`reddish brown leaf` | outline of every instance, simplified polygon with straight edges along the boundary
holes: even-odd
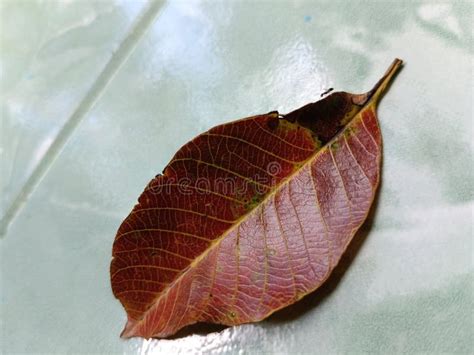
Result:
[[[381,153],[381,137],[375,112],[377,100],[402,62],[398,58],[372,90],[362,95],[337,92],[285,115],[276,112],[250,117],[215,127],[182,146],[161,174],[153,179],[139,198],[138,203],[119,228],[113,247],[113,258],[110,269],[113,292],[127,311],[128,319],[122,337],[168,337],[187,325],[202,321],[230,325],[262,320],[277,310],[295,302],[321,285],[337,264],[350,241],[367,216],[379,181]]]

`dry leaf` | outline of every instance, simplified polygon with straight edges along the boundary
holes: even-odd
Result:
[[[275,112],[246,118],[215,127],[193,139],[179,150],[163,172],[152,180],[139,198],[139,202],[119,228],[115,239],[110,273],[113,291],[127,312],[128,320],[122,337],[168,337],[185,326],[198,322],[206,322],[233,325],[262,320],[274,312],[297,301],[320,286],[330,275],[355,233],[365,220],[373,200],[380,176],[381,138],[375,111],[378,100],[402,62],[397,58],[387,72],[371,91],[360,96],[338,91],[285,115]]]

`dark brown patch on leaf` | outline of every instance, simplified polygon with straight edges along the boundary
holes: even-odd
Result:
[[[352,104],[352,95],[344,92],[336,92],[317,102],[308,104],[284,116],[284,119],[290,122],[298,122],[301,126],[311,129],[318,138],[321,143],[324,144],[337,134],[344,126],[340,124],[344,117],[352,111],[357,110],[356,106]]]

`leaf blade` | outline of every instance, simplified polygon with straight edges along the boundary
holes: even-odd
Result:
[[[139,203],[119,229],[114,246],[111,268],[113,291],[127,310],[129,320],[122,336],[165,337],[194,322],[205,321],[231,325],[260,320],[277,310],[292,303],[321,285],[331,272],[356,231],[366,218],[378,184],[381,152],[381,138],[375,113],[375,104],[401,62],[396,62],[371,93],[364,95],[335,93],[314,104],[307,105],[283,117],[274,112],[244,119],[216,127],[197,137],[178,151],[162,175],[153,180],[139,199]],[[204,176],[210,184],[202,189],[210,193],[203,196],[192,193],[186,195],[177,188],[166,195],[161,189],[153,194],[149,192],[169,184],[169,178],[187,176],[194,183]],[[215,183],[217,178],[230,178],[239,188],[246,186],[243,193],[223,191]],[[166,240],[166,249],[158,259],[144,253],[143,247],[152,248]],[[130,283],[141,287],[131,289],[126,277],[116,278],[128,270],[133,270]],[[123,284],[129,285],[128,289],[135,297],[121,297]],[[365,181],[365,189],[355,188],[356,176]],[[140,260],[148,261],[147,270],[140,270]],[[185,258],[168,258],[164,255],[185,254]],[[307,195],[313,193],[314,207],[308,203]],[[130,259],[124,261],[119,255],[128,251]],[[276,162],[279,170],[272,173],[270,164]],[[190,208],[170,207],[186,203]],[[135,255],[127,245],[140,250]],[[177,234],[191,238],[184,241]],[[357,202],[353,208],[351,199]]]

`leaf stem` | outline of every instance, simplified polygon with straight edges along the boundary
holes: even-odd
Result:
[[[369,98],[370,96],[369,102],[377,103],[381,96],[386,90],[390,82],[402,65],[403,61],[400,59],[396,58],[391,64],[386,72],[383,76],[368,93]]]

